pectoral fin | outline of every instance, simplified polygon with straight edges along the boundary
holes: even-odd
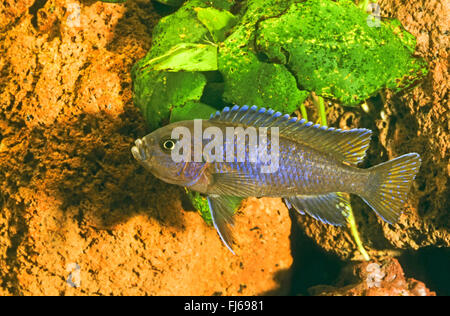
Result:
[[[216,173],[212,174],[212,185],[214,186],[215,192],[219,192],[220,195],[225,196],[255,196],[255,193],[259,191],[258,186],[256,182],[252,177],[247,174],[241,172],[233,171],[232,172],[222,173]]]
[[[292,207],[302,214],[306,213],[316,219],[328,224],[337,225],[342,225],[346,224],[346,219],[348,215],[350,205],[348,199],[337,192],[331,193],[320,195],[299,195],[283,199],[287,205]]]
[[[232,232],[232,228],[234,224],[233,216],[237,208],[240,204],[243,199],[239,197],[229,196],[213,195],[209,195],[207,198],[209,205],[212,220],[215,227],[222,241],[233,254],[235,254],[232,248],[233,239]]]

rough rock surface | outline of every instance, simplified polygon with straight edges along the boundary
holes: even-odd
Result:
[[[207,226],[197,213],[188,210],[182,202],[184,189],[159,182],[133,160],[130,151],[134,139],[147,133],[143,119],[132,103],[130,68],[149,49],[151,30],[159,18],[149,0],[130,0],[124,5],[91,1],[53,0],[8,0],[0,5],[0,295],[87,294],[210,295],[215,294],[248,295],[267,293],[284,293],[287,287],[292,261],[289,236],[291,224],[286,207],[277,199],[249,199],[236,219],[236,256],[232,255],[222,244],[213,228]]]
[[[401,265],[396,259],[390,259],[380,262],[374,261],[351,264],[343,269],[336,286],[330,286],[320,285],[310,288],[309,291],[312,295],[335,296],[435,296],[436,294],[430,290],[421,282],[411,278],[405,278]]]
[[[291,225],[287,210],[279,199],[248,199],[236,219],[237,256],[232,256],[221,243],[215,231],[183,202],[183,190],[158,181],[133,161],[129,151],[133,140],[147,133],[143,119],[132,103],[130,69],[149,50],[152,29],[159,18],[150,0],[129,0],[124,5],[102,3],[91,0],[5,0],[0,5],[0,295],[29,294],[139,294],[230,295],[281,294],[287,289],[292,261],[290,237]],[[418,38],[418,53],[430,63],[430,73],[421,85],[403,94],[373,97],[368,114],[359,109],[330,107],[329,124],[343,128],[366,127],[375,131],[365,168],[410,151],[421,153],[423,163],[400,222],[393,226],[385,225],[359,198],[352,199],[355,215],[363,241],[370,254],[376,256],[391,254],[400,248],[415,249],[426,246],[450,246],[448,86],[448,1],[381,0],[382,15],[396,17]],[[304,231],[324,249],[345,259],[358,256],[352,239],[347,230],[324,225],[306,216],[299,216],[298,222]],[[429,294],[421,283],[406,280],[390,294]],[[333,291],[337,294],[371,294],[378,289],[361,285]],[[400,269],[393,260],[386,269],[383,263],[371,262],[387,275]],[[368,279],[362,275],[368,264],[361,264],[358,269],[361,279]]]
[[[448,39],[449,25],[448,21],[449,3],[444,1],[412,1],[383,0],[378,2],[381,7],[381,16],[398,18],[405,28],[417,38],[417,53],[428,62],[430,71],[428,75],[418,86],[397,95],[393,95],[387,91],[380,96],[369,100],[369,114],[360,109],[345,108],[334,106],[330,107],[329,125],[343,128],[365,127],[374,131],[367,158],[361,167],[369,167],[409,152],[416,152],[421,155],[422,165],[411,190],[404,212],[396,225],[385,224],[360,198],[352,198],[353,208],[362,239],[370,255],[375,257],[397,254],[399,249],[417,249],[428,246],[443,247],[450,247],[450,187],[449,112],[448,85],[449,81],[448,66],[449,43]],[[320,223],[306,216],[299,216],[299,222],[307,234],[326,250],[337,253],[341,258],[361,258],[347,229],[332,227]]]

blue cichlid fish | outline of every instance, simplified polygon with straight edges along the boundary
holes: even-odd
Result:
[[[356,166],[363,160],[370,141],[371,131],[367,129],[342,130],[320,126],[269,110],[245,106],[236,106],[217,113],[207,120],[182,121],[165,126],[136,141],[132,151],[133,156],[155,176],[166,182],[183,186],[206,195],[209,203],[212,221],[221,239],[233,253],[231,229],[235,208],[244,197],[282,197],[288,207],[292,207],[302,214],[306,213],[323,222],[334,225],[345,225],[349,210],[349,201],[338,193],[343,192],[359,195],[385,222],[393,223],[397,221],[407,198],[408,191],[421,163],[419,153],[410,153],[367,169],[361,169]],[[239,133],[250,128],[266,128],[266,138],[260,138],[258,145],[266,145],[266,156],[260,155],[261,147],[251,153],[255,143],[251,141],[249,132],[239,141]],[[189,134],[174,138],[173,131],[182,126]],[[174,160],[174,154],[176,150],[185,155],[183,160]],[[273,173],[262,169],[274,163]],[[207,151],[213,139],[217,141],[213,150]],[[217,135],[229,135],[233,136],[224,140]],[[195,126],[195,121],[201,124],[201,131]],[[212,137],[208,130],[218,132]],[[181,148],[181,143],[190,146]],[[192,140],[188,142],[188,137],[193,135]],[[240,146],[245,138],[244,147]]]

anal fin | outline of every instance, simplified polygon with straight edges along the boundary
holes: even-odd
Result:
[[[233,241],[232,228],[234,224],[233,216],[237,208],[240,204],[243,198],[239,197],[231,196],[213,195],[209,195],[207,198],[209,206],[214,227],[215,227],[222,241],[229,250],[234,254],[235,254],[232,248]]]
[[[306,213],[316,219],[328,224],[336,225],[338,226],[346,224],[348,215],[349,214],[350,204],[347,198],[337,192],[318,195],[300,195],[284,198],[286,204],[292,207],[302,214]]]

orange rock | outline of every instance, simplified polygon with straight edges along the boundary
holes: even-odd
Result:
[[[184,210],[181,202],[184,193],[182,189],[162,183],[150,175],[135,162],[130,151],[134,139],[147,133],[144,121],[132,102],[130,70],[132,65],[145,54],[149,47],[152,28],[159,17],[152,9],[151,1],[128,2],[124,5],[59,0],[43,2],[29,11],[32,2],[10,2],[17,7],[0,13],[1,24],[4,16],[15,16],[15,23],[9,23],[0,43],[0,109],[0,295],[210,295],[214,294],[251,295],[266,293],[284,293],[288,286],[292,261],[289,236],[291,224],[288,211],[279,199],[249,199],[236,218],[236,257],[223,246],[214,228],[207,226],[196,212]],[[75,18],[80,14],[78,23],[68,16]]]

